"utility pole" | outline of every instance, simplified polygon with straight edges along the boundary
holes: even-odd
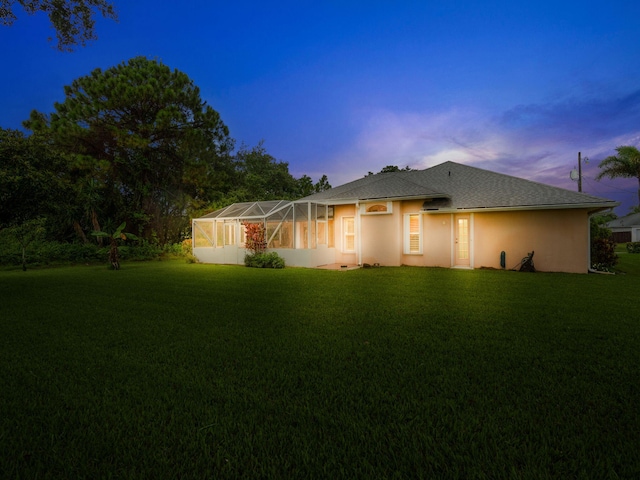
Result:
[[[578,152],[578,192],[582,192],[582,170],[581,166],[582,162],[581,157],[581,152]]]

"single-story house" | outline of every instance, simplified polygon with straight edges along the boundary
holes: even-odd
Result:
[[[266,227],[267,250],[276,252],[291,266],[314,267],[333,264],[341,265],[422,266],[453,268],[514,268],[530,252],[535,251],[534,263],[537,270],[586,273],[590,266],[590,216],[617,206],[614,201],[452,162],[446,162],[427,169],[374,174],[298,200],[237,203],[193,220],[193,251],[198,260],[206,263],[243,264],[245,255],[243,222],[260,222]]]
[[[613,239],[616,243],[640,242],[640,213],[635,213],[611,221],[606,224],[606,227],[612,231]]]

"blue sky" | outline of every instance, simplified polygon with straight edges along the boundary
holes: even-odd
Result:
[[[200,88],[203,99],[220,113],[237,145],[253,146],[263,139],[266,150],[280,161],[288,162],[291,173],[297,177],[307,174],[315,180],[325,173],[334,187],[389,165],[425,168],[450,160],[576,190],[568,172],[577,166],[578,151],[591,160],[584,167],[583,191],[623,202],[615,212],[623,216],[637,200],[637,180],[594,180],[598,162],[620,145],[640,145],[640,42],[638,35],[639,1],[476,2],[384,1],[218,1],[114,0],[120,22],[98,19],[96,41],[71,53],[59,53],[47,39],[54,35],[44,15],[20,16],[12,27],[0,27],[3,66],[0,78],[0,127],[19,128],[32,109],[51,113],[55,101],[64,101],[63,86],[99,67],[105,69],[142,54],[188,74]]]

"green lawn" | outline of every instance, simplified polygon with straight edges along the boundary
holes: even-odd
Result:
[[[627,251],[626,244],[618,244],[616,247],[616,252],[619,258],[615,270],[623,274],[640,275],[640,254],[629,254]]]
[[[127,263],[117,272],[95,265],[0,273],[0,478],[625,478],[640,478],[640,316],[638,255],[627,255],[619,268],[627,268],[627,275],[579,275],[412,268],[378,268],[342,272],[301,269],[266,270],[169,262]]]

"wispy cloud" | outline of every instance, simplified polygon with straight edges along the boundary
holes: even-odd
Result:
[[[437,112],[394,112],[383,110],[360,112],[356,117],[362,126],[355,142],[347,149],[337,154],[330,164],[336,165],[335,170],[329,173],[330,180],[337,185],[360,177],[369,171],[375,172],[387,165],[409,166],[413,168],[426,168],[449,160],[572,189],[577,187],[569,178],[569,171],[577,166],[578,151],[592,160],[584,166],[584,176],[593,179],[598,172],[597,165],[601,159],[614,153],[615,146],[630,144],[640,145],[640,90],[622,96],[574,98],[543,104],[519,105],[501,113],[459,108]],[[597,191],[588,193],[604,195],[621,188],[625,195],[629,193],[629,182],[617,180],[615,189],[607,189],[606,185],[612,181],[590,182],[591,187]]]

